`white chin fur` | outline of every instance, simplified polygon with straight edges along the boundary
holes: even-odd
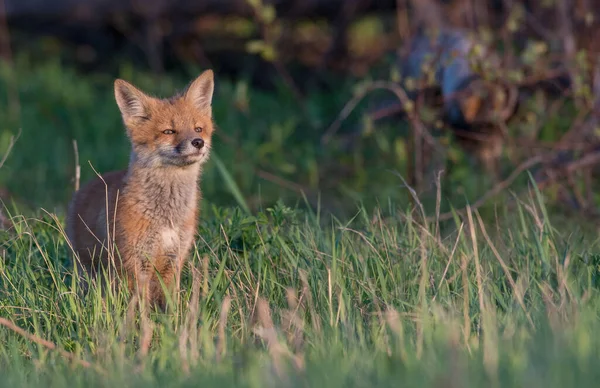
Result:
[[[184,157],[178,158],[174,160],[170,160],[169,163],[176,165],[182,166],[183,167],[192,165],[197,164],[201,165],[205,163],[208,159],[209,155],[209,150],[205,150],[205,151],[199,154],[191,155]]]

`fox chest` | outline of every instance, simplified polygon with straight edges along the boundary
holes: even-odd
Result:
[[[191,246],[193,238],[193,231],[187,230],[186,228],[174,226],[161,227],[157,232],[157,236],[156,240],[157,244],[156,248],[165,256],[174,257],[180,256],[187,253]]]
[[[168,187],[157,185],[154,189],[154,195],[147,194],[142,200],[136,191],[128,192],[121,209],[120,220],[122,224],[127,226],[122,229],[127,235],[125,239],[133,243],[132,249],[136,254],[140,253],[157,259],[161,257],[176,258],[187,254],[192,244],[195,231],[195,223],[196,193],[193,186],[187,187],[172,186]]]
[[[179,228],[171,228],[167,227],[161,229],[158,233],[158,239],[159,247],[167,253],[175,253],[179,251],[182,247],[183,243],[182,233]]]

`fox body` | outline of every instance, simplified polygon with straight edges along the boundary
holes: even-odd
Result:
[[[116,80],[114,85],[116,101],[121,113],[132,147],[128,170],[107,173],[88,183],[76,193],[70,203],[67,220],[67,235],[77,256],[76,261],[79,269],[95,274],[99,265],[107,269],[113,268],[124,273],[127,278],[129,287],[143,292],[142,297],[149,302],[164,303],[164,294],[159,275],[165,287],[169,289],[179,274],[193,244],[198,221],[198,204],[201,196],[199,182],[202,166],[208,160],[211,147],[211,137],[214,130],[211,105],[214,86],[213,73],[209,69],[191,83],[185,91],[167,99],[160,99],[149,96],[123,80]]]

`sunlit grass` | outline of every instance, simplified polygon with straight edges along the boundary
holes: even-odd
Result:
[[[524,200],[513,218],[500,225],[485,225],[475,211],[440,235],[436,225],[423,223],[418,212],[410,213],[397,209],[359,209],[352,221],[342,221],[277,205],[251,217],[239,209],[216,208],[204,214],[194,255],[183,276],[181,292],[174,296],[166,313],[153,313],[148,320],[140,316],[126,291],[103,294],[96,286],[84,297],[79,296],[70,265],[68,247],[60,230],[61,220],[48,214],[39,219],[14,218],[15,233],[3,235],[6,252],[0,262],[0,316],[37,337],[30,339],[4,326],[0,330],[0,366],[5,386],[217,386],[490,386],[595,386],[600,343],[593,334],[598,330],[598,265],[597,242],[553,228],[540,201],[532,197]],[[58,349],[35,343],[36,338],[52,342]],[[58,350],[71,352],[71,360]]]

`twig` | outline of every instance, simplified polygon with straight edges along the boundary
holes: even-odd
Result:
[[[375,121],[400,113],[404,112],[404,109],[401,104],[399,103],[381,108],[380,108],[370,112],[369,116],[370,116],[371,120]]]
[[[22,328],[18,326],[12,322],[4,318],[0,318],[0,325],[1,325],[13,331],[31,341],[48,349],[57,351],[61,356],[70,360],[77,364],[82,366],[86,368],[92,368],[101,373],[106,375],[106,371],[100,367],[84,360],[79,359],[75,354],[71,353],[60,348],[56,346],[53,342],[46,340],[28,332]]]
[[[555,40],[557,35],[556,33],[548,29],[530,12],[526,10],[525,15],[525,21],[530,28],[547,42],[551,42]]]
[[[543,155],[537,155],[526,160],[522,163],[504,180],[500,182],[487,192],[470,207],[473,211],[481,207],[491,198],[508,188],[521,173],[536,165],[552,159],[560,152],[554,151]],[[557,168],[547,168],[547,179],[535,182],[540,190],[541,190],[553,183],[561,176],[569,175],[577,171],[591,166],[600,162],[600,150],[594,150],[575,161],[568,163],[566,166]],[[428,217],[427,221],[445,221],[450,219],[454,216],[454,212],[447,212],[435,217]],[[455,212],[462,215],[469,207],[465,207]]]
[[[533,321],[526,307],[522,293],[519,290],[510,272],[510,270],[502,258],[500,254],[496,248],[488,234],[483,221],[478,212],[476,215],[480,228],[485,239],[492,252],[498,261],[504,272],[507,279],[515,294],[515,296],[532,328],[535,328]]]
[[[573,24],[570,15],[570,11],[573,4],[566,0],[559,0],[556,7],[557,17],[559,24],[558,31],[562,39],[562,49],[567,61],[567,67],[572,85],[577,89],[577,85],[574,81],[576,76],[576,70],[571,62],[575,57],[577,48],[575,38],[573,32]]]
[[[385,81],[374,81],[368,85],[349,101],[346,104],[336,119],[325,132],[321,139],[321,144],[327,144],[331,138],[337,131],[343,122],[363,99],[371,92],[377,90],[387,90],[393,93],[404,107],[412,103],[403,88],[391,82]],[[436,141],[420,120],[414,110],[406,111],[409,120],[416,131],[420,133],[428,143],[438,151],[443,152],[442,148]]]
[[[589,167],[600,162],[600,151],[595,151],[588,154],[575,161],[568,164],[565,167],[556,169],[557,173],[550,178],[544,181],[538,183],[538,187],[541,188],[545,187],[555,181],[559,175],[567,175],[571,174],[576,171]]]

